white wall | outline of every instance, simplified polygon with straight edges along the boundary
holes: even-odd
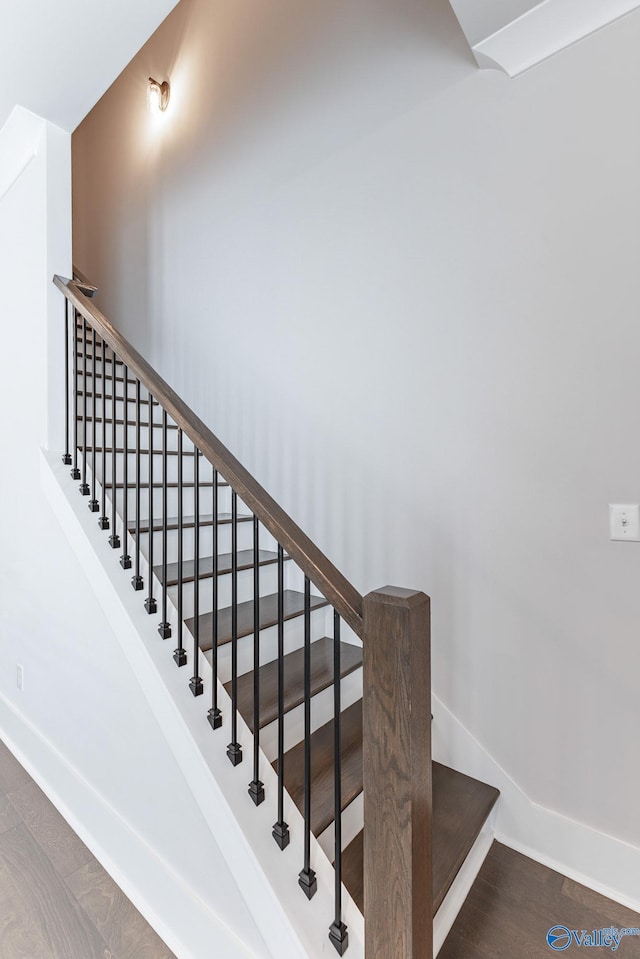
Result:
[[[71,812],[82,835],[96,853],[105,853],[129,892],[152,920],[160,912],[179,958],[208,956],[215,942],[231,957],[266,954],[252,919],[131,670],[62,529],[57,524],[40,488],[40,446],[46,442],[48,426],[61,449],[60,416],[51,416],[47,395],[55,396],[53,408],[58,415],[62,393],[48,390],[47,359],[63,341],[63,301],[59,293],[50,298],[52,272],[70,273],[70,136],[18,109],[0,138],[0,269],[2,345],[0,352],[0,447],[3,453],[0,474],[0,731],[46,789]],[[152,874],[133,879],[135,855],[146,849],[168,889],[202,904],[211,913],[206,938],[196,944],[178,908],[175,916],[153,896],[162,883]],[[130,835],[129,845],[117,852],[119,822]],[[16,663],[24,667],[24,691],[16,689]],[[101,798],[95,807],[85,804],[85,789]],[[34,157],[16,182],[2,195],[29,157]],[[216,941],[216,917],[221,927]],[[238,933],[250,951],[240,946]]]
[[[638,333],[640,127],[635,121],[640,80],[640,15],[634,13],[514,81],[477,69],[446,0],[325,0],[321,3],[184,0],[74,135],[76,257],[79,265],[102,289],[102,307],[363,592],[387,582],[425,589],[433,598],[434,685],[438,696],[536,804],[639,847],[639,704],[640,546],[608,542],[608,503],[640,500]],[[144,85],[150,74],[173,81],[172,105],[159,124],[145,113]]]

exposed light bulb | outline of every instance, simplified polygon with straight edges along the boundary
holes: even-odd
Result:
[[[170,86],[167,81],[159,82],[150,77],[147,95],[148,108],[152,114],[160,114],[166,110],[170,99]]]

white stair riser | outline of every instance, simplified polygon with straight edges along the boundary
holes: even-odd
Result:
[[[194,479],[194,456],[183,456],[183,483],[192,483]],[[178,483],[178,457],[172,457],[167,458],[167,483]],[[128,482],[133,483],[136,477],[137,458],[134,445],[133,450],[127,455]],[[140,458],[140,474],[142,482],[147,482],[150,474],[149,455],[142,450]],[[154,484],[162,482],[162,458],[160,454],[154,454],[153,473]],[[124,474],[124,455],[120,451],[116,456],[116,482],[122,482]],[[200,484],[211,482],[211,469],[200,457]],[[112,453],[106,452],[106,474],[107,488],[109,488],[112,480]],[[98,449],[96,453],[96,480],[101,483],[102,471],[102,454]],[[212,488],[203,486],[201,490],[201,496],[203,504],[212,499]],[[90,448],[87,453],[87,465],[90,470],[92,464],[92,454]]]
[[[237,593],[238,603],[253,601],[253,569],[240,571],[237,576]],[[260,592],[262,596],[274,594],[277,590],[277,565],[272,565],[260,568]],[[217,577],[218,609],[222,610],[231,606],[232,574],[224,574]],[[213,607],[213,587],[212,576],[206,579],[200,578],[200,594],[199,611],[201,615],[211,611]],[[187,619],[195,614],[194,595],[194,582],[183,584],[183,613]],[[171,586],[168,590],[168,594],[172,602],[177,606],[178,596],[178,586]]]
[[[341,847],[343,852],[363,828],[364,820],[363,793],[360,793],[342,812],[342,838]],[[331,861],[335,863],[335,824],[333,823],[317,838],[320,846]]]
[[[113,447],[112,425],[109,419],[106,424],[99,422],[93,423],[90,419],[87,423],[86,437],[87,445],[92,447],[95,435],[96,446],[101,447],[105,444],[108,450]],[[156,453],[161,452],[163,447],[163,430],[155,428],[151,432],[147,425],[141,425],[141,445],[144,450],[149,449],[149,434],[153,432],[153,446]],[[167,449],[171,452],[177,452],[178,444],[178,430],[167,430]],[[124,448],[125,432],[124,425],[116,425],[116,448],[120,449]],[[136,426],[128,425],[127,445],[129,449],[135,448]],[[83,424],[81,420],[78,424],[78,444],[82,444],[84,436]],[[185,451],[191,451],[192,447],[185,444]],[[97,413],[98,417],[102,415],[99,409]],[[170,459],[177,459],[173,455]],[[106,444],[102,443],[106,438]]]
[[[200,526],[199,541],[201,558],[211,557],[213,553],[213,531],[212,526]],[[238,523],[238,552],[253,549],[252,523]],[[218,555],[225,555],[231,553],[231,524],[218,524]],[[195,528],[188,527],[183,530],[183,560],[188,561],[193,560],[195,553]],[[178,562],[179,540],[179,530],[168,530],[167,535],[167,561],[169,564]],[[154,566],[160,566],[162,562],[162,533],[158,530],[154,535]],[[149,537],[148,533],[143,533],[141,539],[141,549],[146,558],[149,553]],[[270,545],[264,544],[261,537],[260,544],[260,549],[267,549],[275,552]]]
[[[304,618],[300,616],[285,622],[285,654],[300,649],[304,644]],[[260,664],[264,665],[277,659],[278,644],[277,633],[277,625],[260,631]],[[254,654],[253,634],[238,639],[238,674],[242,675],[253,670]],[[232,644],[228,643],[218,647],[218,662],[219,676],[222,682],[226,682],[231,679],[231,666]],[[322,638],[325,634],[319,612],[312,615],[311,625],[312,631],[312,640]]]

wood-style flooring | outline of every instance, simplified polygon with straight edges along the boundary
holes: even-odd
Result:
[[[2,742],[0,740],[0,958],[5,959],[176,959],[172,953],[137,911]]]
[[[0,741],[0,959],[171,959],[175,958],[5,746]],[[640,927],[639,915],[500,844],[495,842],[440,953],[440,959],[549,959],[555,954],[547,943],[547,933],[555,924],[586,931],[610,927]],[[640,937],[625,937],[615,953],[603,947],[591,950],[573,944],[562,954],[570,959],[591,954],[619,959],[640,959]]]
[[[640,915],[498,843],[494,843],[473,887],[439,955],[439,959],[549,959],[557,954],[571,959],[586,958],[640,959],[640,937],[625,937],[615,953],[610,948],[578,946],[575,942],[562,952],[555,951],[547,944],[547,934],[554,925],[562,925],[571,930],[592,931],[613,926],[619,928],[640,928]]]

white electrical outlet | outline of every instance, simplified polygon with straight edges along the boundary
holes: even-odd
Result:
[[[636,504],[610,504],[609,508],[610,516],[610,539],[616,541],[640,541],[640,505]]]
[[[16,671],[16,679],[17,687],[21,692],[24,688],[24,670],[22,665],[17,664]]]

